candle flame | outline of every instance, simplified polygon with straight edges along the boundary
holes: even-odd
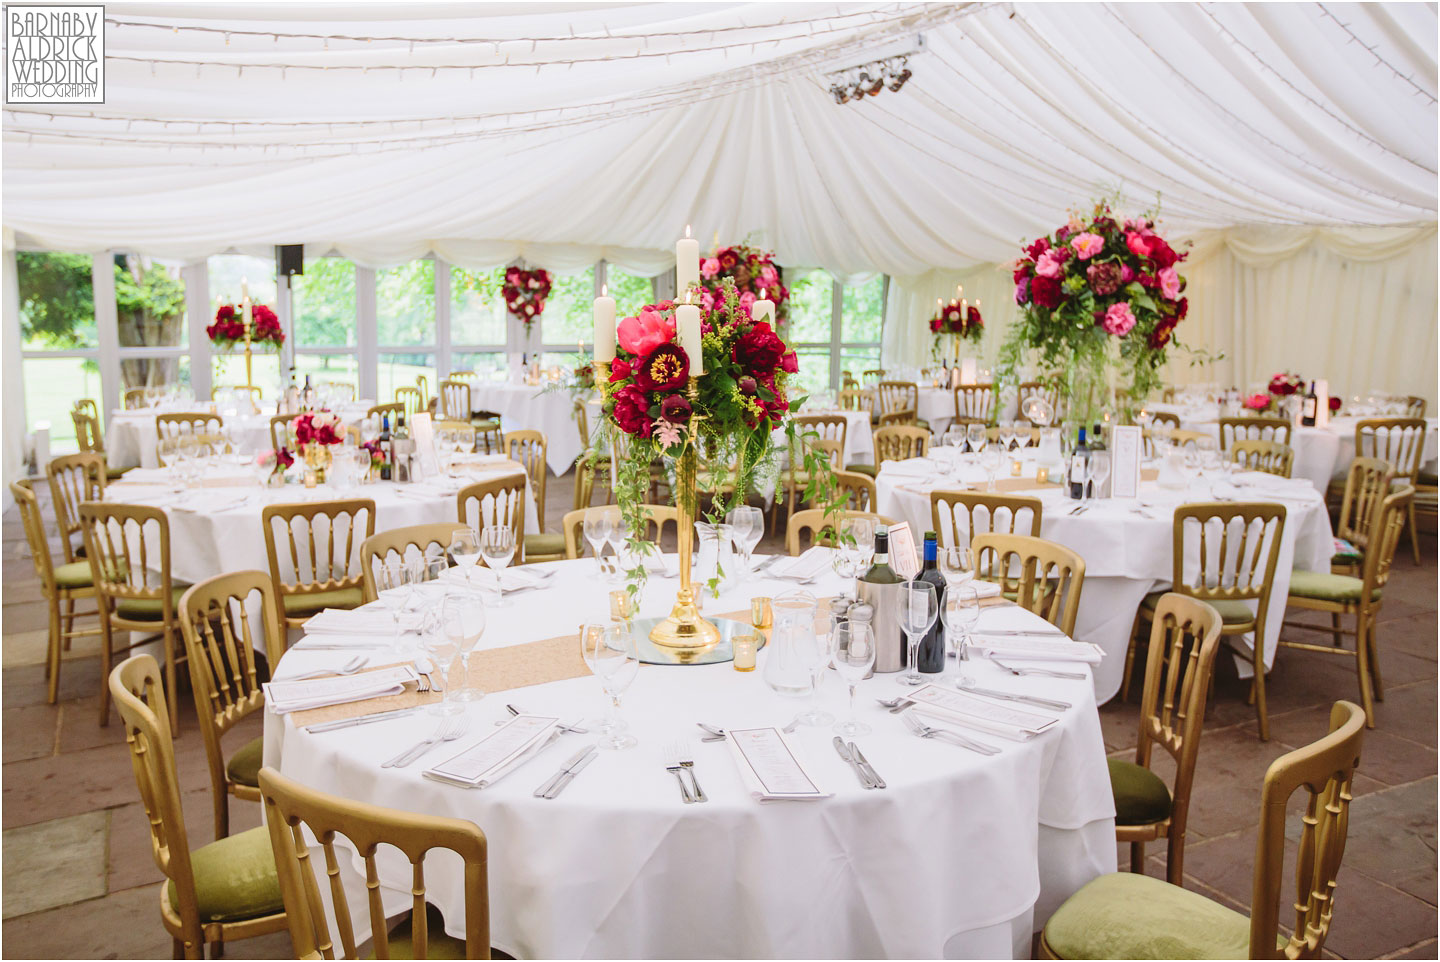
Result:
[[[687,224],[685,230],[685,235],[688,240],[691,236],[691,225]]]
[[[602,297],[607,296],[608,286],[607,284],[602,283],[602,288],[601,295]]]

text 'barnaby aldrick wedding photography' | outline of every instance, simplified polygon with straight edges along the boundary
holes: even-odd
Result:
[[[5,99],[7,103],[104,103],[104,8],[98,5],[7,5],[4,10],[6,53]]]

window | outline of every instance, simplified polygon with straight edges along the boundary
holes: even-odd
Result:
[[[799,370],[791,379],[799,382],[806,391],[822,391],[831,385],[831,367],[834,281],[826,271],[815,270],[807,274],[791,286],[788,308],[786,339],[796,351],[799,362]]]
[[[95,314],[91,256],[75,254],[19,251],[16,257],[27,433],[44,424],[49,426],[52,451],[61,452],[76,450],[76,435],[70,413],[75,399],[90,397],[103,405],[98,362],[98,338]]]
[[[858,378],[862,370],[880,367],[882,331],[884,321],[887,286],[885,276],[877,276],[863,284],[843,287],[840,326],[840,370],[850,370]]]
[[[436,345],[435,262],[430,259],[421,259],[394,268],[375,271],[377,332],[379,348],[377,378],[377,399],[383,402],[393,400],[396,386],[416,386],[418,376],[424,376],[431,392],[435,391],[436,379],[435,349]]]
[[[118,341],[122,384],[125,389],[138,387],[189,386],[189,352],[185,310],[185,287],[178,270],[139,255],[118,253],[114,257],[114,276]]]
[[[631,314],[640,307],[655,302],[653,279],[649,277],[631,274],[607,264],[605,283],[608,288],[608,295],[615,299],[620,316]]]
[[[568,352],[572,346],[589,343],[593,340],[593,303],[597,290],[595,284],[595,267],[576,274],[552,276],[552,289],[543,314],[544,348],[554,352]],[[528,350],[541,345],[531,343],[533,335],[524,342]]]
[[[503,270],[475,273],[453,265],[450,269],[451,307],[451,341],[453,345],[450,360],[450,370],[478,372],[481,377],[503,376],[506,369],[506,310],[500,290],[503,278]]]
[[[862,284],[849,286],[840,285],[826,272],[817,270],[792,283],[788,312],[787,340],[796,351],[800,363],[796,380],[808,391],[832,390],[839,387],[841,371],[848,370],[858,376],[862,370],[878,366],[884,314],[885,277],[878,276]]]
[[[356,270],[353,263],[342,258],[321,257],[305,262],[305,274],[292,277],[292,309],[297,383],[302,386],[308,374],[314,383],[336,380],[354,387],[356,398],[361,395],[357,353],[357,327]]]
[[[224,303],[239,307],[246,289],[253,304],[278,309],[278,292],[273,259],[244,255],[216,255],[207,260],[208,291],[211,303],[208,318],[213,319],[214,312]],[[269,348],[252,352],[251,373],[254,384],[260,387],[265,398],[273,400],[281,396],[283,389],[279,353]],[[245,384],[246,375],[243,349],[224,353],[212,344],[212,389]]]

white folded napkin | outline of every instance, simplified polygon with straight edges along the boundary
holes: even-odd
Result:
[[[1020,709],[965,692],[929,684],[914,690],[907,696],[917,703],[910,711],[923,716],[936,727],[967,728],[992,734],[1015,741],[1026,741],[1058,724],[1058,716],[1031,709]]]
[[[419,680],[412,665],[398,665],[383,669],[307,680],[267,682],[263,686],[267,707],[276,714],[346,703],[401,692],[405,683]]]
[[[1001,586],[995,582],[973,579],[957,587],[957,591],[964,589],[971,589],[975,592],[978,599],[982,599],[1001,596]]]
[[[889,476],[902,477],[925,478],[934,475],[938,465],[926,458],[913,458],[900,461],[885,461],[881,467],[881,472]]]
[[[175,511],[200,514],[213,514],[243,506],[250,501],[250,496],[246,494],[219,492],[200,492],[183,497],[174,507]]]
[[[542,752],[562,733],[559,717],[522,714],[463,751],[423,772],[425,777],[468,788],[485,788],[495,783]]]
[[[329,644],[333,636],[394,636],[397,632],[395,620],[388,610],[364,609],[340,609],[328,608],[306,620],[304,630],[306,635],[325,635]],[[423,615],[417,611],[401,611],[399,625],[400,631],[414,631],[420,628]]]
[[[1007,662],[1012,661],[1036,661],[1099,664],[1103,659],[1104,651],[1094,644],[1074,641],[1068,639],[1039,636],[986,636],[982,630],[973,630],[970,651],[981,656]]]
[[[799,556],[774,563],[767,572],[773,577],[804,581],[816,577],[832,566],[830,549],[820,546],[813,546]]]

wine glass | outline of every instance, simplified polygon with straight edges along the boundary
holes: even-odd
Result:
[[[628,726],[620,715],[621,697],[637,675],[639,663],[633,637],[626,626],[615,624],[606,625],[588,624],[582,627],[580,634],[581,653],[587,665],[595,675],[601,679],[602,686],[612,701],[606,724],[608,735],[598,743],[601,748],[620,750],[631,748],[639,742],[627,732]]]
[[[987,492],[996,492],[996,478],[1004,456],[1001,449],[991,446],[983,450],[980,457],[980,462],[987,475]]]
[[[497,597],[493,607],[509,607],[512,603],[505,599],[502,578],[504,569],[512,561],[516,548],[516,543],[513,529],[508,524],[486,526],[480,534],[480,552],[487,565],[495,574]]]
[[[966,584],[947,589],[944,603],[941,610],[941,617],[945,630],[947,640],[955,650],[958,661],[962,663],[967,657],[966,648],[970,641],[970,633],[978,623],[980,612],[978,591],[973,586]]]
[[[442,700],[427,706],[430,713],[440,715],[452,715],[463,711],[463,706],[454,698],[450,676],[453,665],[459,653],[459,645],[445,631],[442,623],[443,607],[439,610],[429,609],[422,620],[421,637],[421,646],[443,680]]]
[[[462,667],[461,683],[453,697],[456,702],[474,701],[483,697],[485,693],[471,684],[468,672],[468,659],[486,628],[486,618],[484,605],[479,595],[466,591],[446,595],[441,608],[442,630],[449,640],[455,644],[460,656]]]
[[[923,684],[926,680],[918,671],[917,654],[920,638],[927,633],[934,624],[937,616],[937,600],[934,585],[923,581],[903,582],[899,587],[897,617],[907,640],[909,671],[898,678],[899,683],[909,685]]]
[[[1109,450],[1092,451],[1086,468],[1087,488],[1094,491],[1097,498],[1111,472],[1111,462]]]
[[[740,549],[747,577],[750,570],[753,551],[763,536],[764,530],[763,512],[758,508],[746,505],[734,509],[726,514],[726,523],[732,526],[736,546]]]
[[[479,539],[473,528],[458,529],[453,534],[448,548],[451,557],[461,569],[467,584],[471,581],[471,574],[481,558]]]
[[[401,621],[400,617],[409,599],[409,589],[413,582],[413,567],[402,557],[393,557],[384,561],[375,571],[379,599],[389,611],[395,628],[395,634],[392,644],[392,649],[397,651],[403,650]]]
[[[872,670],[875,662],[876,650],[873,632],[868,622],[848,621],[836,625],[832,633],[831,663],[847,685],[849,693],[849,718],[835,726],[834,732],[852,737],[871,733],[871,728],[857,719],[855,712],[855,692],[858,685]]]
[[[1011,450],[1015,437],[1014,429],[1010,422],[1003,421],[998,424],[998,440],[1003,451],[1008,452]]]
[[[937,552],[938,566],[945,581],[947,594],[956,587],[966,584],[974,578],[975,572],[973,550],[967,546],[941,547]]]
[[[605,544],[608,540],[612,528],[610,515],[605,508],[592,507],[585,509],[583,519],[583,534],[591,547],[597,562],[597,570],[603,571],[601,556]]]
[[[621,559],[623,549],[627,539],[628,531],[619,507],[611,505],[599,509],[606,513],[610,521],[610,526],[607,540],[616,559],[610,574],[613,582],[623,579],[624,571]]]
[[[969,424],[966,430],[966,436],[971,452],[979,454],[985,450],[987,442],[987,434],[985,424]]]

